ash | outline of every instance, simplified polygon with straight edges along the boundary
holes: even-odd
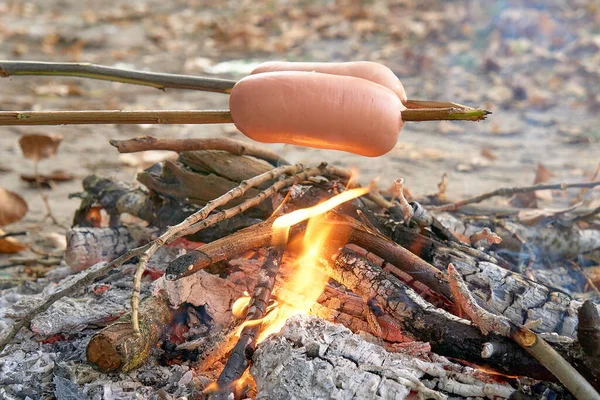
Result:
[[[121,269],[80,291],[73,296],[61,299],[33,320],[29,330],[25,329],[7,346],[0,356],[0,399],[31,399],[54,398],[61,400],[98,399],[171,399],[196,395],[206,383],[194,378],[189,366],[181,365],[161,366],[158,361],[163,352],[160,348],[155,349],[150,358],[141,368],[126,374],[102,374],[91,368],[86,361],[85,350],[91,336],[129,310],[133,265],[125,265]],[[68,267],[59,267],[50,275],[35,282],[26,282],[18,286],[0,291],[0,330],[5,331],[32,306],[37,304],[72,276]],[[150,295],[151,291],[151,281],[145,279],[142,288],[142,296]]]

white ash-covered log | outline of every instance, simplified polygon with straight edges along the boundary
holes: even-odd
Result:
[[[482,372],[452,363],[443,357],[433,355],[418,357],[408,351],[391,353],[353,333],[342,325],[329,323],[314,316],[296,316],[289,319],[280,333],[273,335],[261,343],[254,355],[250,371],[256,382],[258,394],[255,399],[312,399],[325,398],[348,399],[404,399],[414,392],[422,398],[445,399],[451,396],[477,397],[493,399],[508,399],[516,390],[509,385],[497,382]]]

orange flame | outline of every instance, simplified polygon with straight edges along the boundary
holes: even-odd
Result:
[[[251,299],[247,292],[245,292],[243,296],[237,299],[232,306],[232,315],[236,318],[240,319],[245,317],[247,312],[248,307]]]
[[[302,243],[301,252],[294,262],[294,272],[282,293],[285,298],[279,297],[280,305],[262,320],[262,329],[257,339],[258,344],[271,334],[279,332],[287,320],[294,315],[308,313],[323,291],[328,280],[328,277],[319,266],[319,261],[327,258],[326,245],[335,236],[335,241],[343,244],[347,242],[349,232],[343,232],[338,228],[334,233],[332,224],[326,223],[322,215],[326,212],[343,203],[363,195],[369,192],[369,188],[358,188],[348,190],[324,202],[312,207],[295,211],[277,218],[273,223],[274,233],[273,244],[279,244],[287,242],[289,227],[302,221],[309,220]]]

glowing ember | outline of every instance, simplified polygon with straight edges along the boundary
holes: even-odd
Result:
[[[343,203],[368,193],[369,188],[356,188],[344,192],[324,202],[312,207],[295,211],[280,217],[275,220],[273,225],[274,231],[280,233],[274,235],[274,244],[281,244],[280,240],[287,237],[287,232],[289,227],[305,220],[309,219],[301,247],[301,252],[293,263],[294,271],[283,292],[285,297],[279,297],[279,306],[262,320],[262,329],[257,339],[257,344],[271,334],[279,331],[290,317],[299,314],[306,314],[317,300],[323,291],[327,282],[328,277],[319,266],[319,261],[328,257],[326,244],[333,239],[339,243],[346,244],[349,232],[339,229],[333,230],[333,225],[325,222],[322,216],[325,212]]]

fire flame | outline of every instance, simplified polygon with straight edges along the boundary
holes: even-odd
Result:
[[[332,224],[325,222],[324,213],[343,203],[363,195],[369,192],[369,188],[357,188],[348,190],[324,202],[312,207],[291,212],[276,219],[273,224],[275,245],[281,245],[283,240],[287,241],[289,227],[302,221],[309,220],[301,246],[301,252],[293,263],[294,271],[290,279],[282,289],[278,299],[279,305],[262,320],[262,326],[256,342],[259,343],[271,334],[279,332],[287,320],[294,315],[308,313],[323,291],[328,280],[328,277],[319,266],[319,261],[327,258],[326,246],[329,241],[333,239],[338,243],[345,244],[350,233],[339,228],[334,230]]]

